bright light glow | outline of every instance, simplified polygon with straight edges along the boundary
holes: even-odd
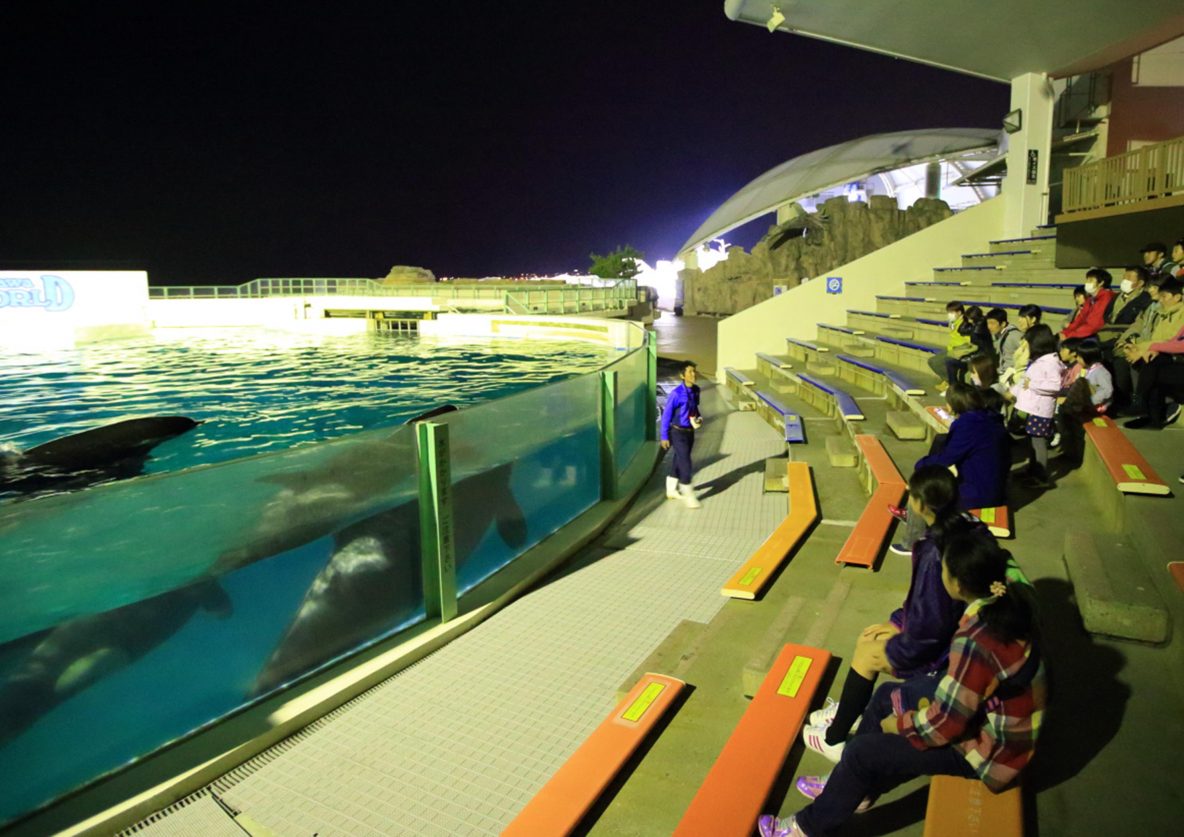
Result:
[[[678,295],[678,273],[687,267],[683,259],[676,258],[672,260],[657,260],[653,267],[644,261],[638,261],[639,271],[636,277],[637,284],[654,287],[658,294],[658,307],[670,310],[675,306]],[[706,270],[728,258],[727,249],[729,245],[722,239],[715,239],[696,248],[695,253],[698,270]]]
[[[767,29],[771,33],[775,32],[781,24],[785,22],[785,16],[777,6],[773,6],[770,16],[766,24]]]

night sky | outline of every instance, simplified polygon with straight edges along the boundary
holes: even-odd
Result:
[[[1009,102],[1007,86],[727,21],[721,1],[597,0],[570,3],[389,0],[383,3],[41,2],[0,3],[0,190],[0,267],[123,261],[148,269],[153,284],[236,283],[260,276],[380,276],[394,264],[417,264],[449,277],[587,270],[589,254],[630,242],[650,259],[671,257],[708,214],[754,176],[800,153],[867,134],[929,127],[996,127]]]

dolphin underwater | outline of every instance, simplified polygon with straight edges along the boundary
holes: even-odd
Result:
[[[22,452],[0,450],[0,494],[34,495],[74,490],[116,480],[139,476],[154,447],[193,429],[200,423],[184,416],[157,416],[125,420],[60,438]]]

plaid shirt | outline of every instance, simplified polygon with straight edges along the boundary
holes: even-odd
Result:
[[[937,687],[933,703],[923,710],[909,711],[897,718],[898,731],[916,748],[923,749],[950,745],[959,749],[987,787],[994,792],[999,792],[1010,784],[1032,757],[1045,703],[1044,666],[1040,664],[1031,683],[1014,693],[1005,686],[1007,678],[1015,676],[1028,660],[1032,644],[1024,642],[1003,643],[986,629],[986,624],[977,615],[985,599],[968,606],[952,642],[948,670]],[[1005,694],[1001,697],[995,693],[1002,684]]]

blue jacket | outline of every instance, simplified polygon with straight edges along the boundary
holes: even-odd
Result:
[[[951,599],[941,580],[941,545],[930,531],[925,536],[914,545],[912,556],[913,566],[909,589],[902,607],[893,612],[889,621],[902,631],[887,640],[884,652],[897,677],[908,678],[947,668],[950,645],[966,606],[964,602]],[[986,537],[990,537],[985,525],[964,514],[965,523]]]
[[[967,510],[1003,505],[1006,501],[1006,484],[1010,463],[1010,441],[1000,413],[990,410],[975,410],[959,415],[951,425],[944,447],[937,453],[922,458],[915,463],[917,468],[930,465],[956,466],[961,506]]]
[[[700,416],[699,409],[700,388],[696,384],[689,389],[685,383],[681,383],[670,394],[666,401],[660,424],[660,440],[664,441],[669,440],[669,431],[672,424],[689,428],[691,416]]]

